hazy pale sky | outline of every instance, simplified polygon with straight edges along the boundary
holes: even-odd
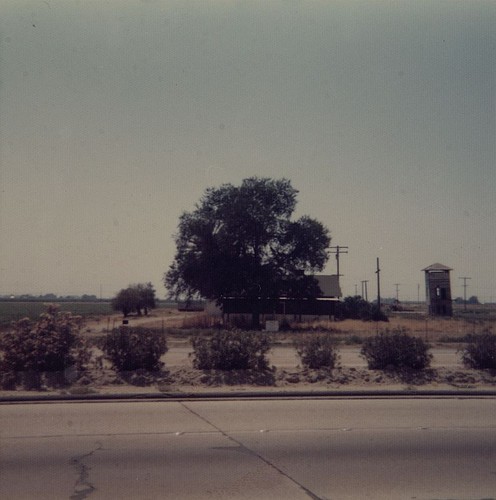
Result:
[[[113,294],[130,283],[152,281],[160,297],[166,296],[161,277],[174,259],[174,237],[180,213],[193,209],[205,188],[254,176],[287,177],[299,192],[298,213],[318,218],[331,230],[332,244],[350,247],[340,262],[344,295],[361,292],[361,280],[369,280],[369,298],[375,296],[375,258],[381,258],[381,295],[392,298],[398,282],[400,300],[424,295],[423,268],[438,261],[451,267],[453,296],[463,296],[462,276],[470,277],[467,293],[486,301],[496,300],[496,1],[274,1],[0,0],[0,293]],[[335,259],[331,257],[325,272],[336,273]]]

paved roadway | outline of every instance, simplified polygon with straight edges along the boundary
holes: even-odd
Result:
[[[0,499],[203,499],[207,498],[224,499],[461,499],[468,500],[496,498],[496,399],[404,399],[201,401],[58,403],[0,405]]]

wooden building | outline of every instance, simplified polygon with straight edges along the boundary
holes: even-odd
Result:
[[[262,316],[280,319],[284,317],[296,317],[301,319],[303,317],[334,316],[336,312],[336,306],[341,296],[341,292],[338,275],[315,275],[314,277],[317,281],[322,294],[318,297],[314,298],[293,298],[281,296],[270,299],[252,299],[237,297],[226,297],[222,300],[221,308],[211,301],[206,308],[206,312],[212,315],[225,315],[229,318],[230,315],[250,315],[254,307],[253,300],[257,300],[256,308]]]
[[[441,316],[452,316],[453,312],[450,282],[450,272],[452,269],[440,263],[436,263],[423,269],[425,273],[426,295],[426,302],[428,306],[429,314]]]

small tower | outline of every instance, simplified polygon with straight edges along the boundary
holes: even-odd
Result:
[[[452,316],[452,304],[450,284],[450,272],[452,269],[442,264],[437,263],[422,269],[425,273],[426,293],[426,300],[429,310],[429,314],[443,316]]]

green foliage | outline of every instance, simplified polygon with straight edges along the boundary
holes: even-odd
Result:
[[[127,327],[123,326],[107,334],[104,341],[102,350],[118,371],[129,371],[143,369],[150,371],[155,371],[160,370],[163,366],[159,359],[168,351],[166,339],[164,335],[143,327]]]
[[[12,372],[53,372],[62,371],[71,366],[76,365],[80,370],[89,359],[89,355],[80,333],[83,322],[81,317],[75,316],[68,312],[60,312],[58,306],[50,305],[45,313],[42,313],[36,321],[25,318],[12,323],[11,329],[0,336],[0,350],[2,354],[0,366],[3,371]]]
[[[291,222],[291,217],[295,209],[297,192],[286,179],[276,180],[254,177],[244,180],[240,186],[225,184],[217,188],[208,188],[193,212],[184,212],[180,218],[176,242],[177,250],[174,261],[164,278],[165,285],[172,295],[179,297],[194,297],[199,295],[208,299],[220,301],[225,296],[249,299],[268,299],[285,294],[293,297],[316,296],[319,292],[316,280],[306,274],[322,270],[328,258],[328,248],[330,241],[327,229],[319,222],[306,216]],[[258,326],[257,300],[252,300],[253,307],[252,318],[254,325]]]
[[[361,296],[347,296],[342,302],[338,304],[336,315],[339,319],[357,319],[367,321],[388,321],[387,317],[383,312],[378,310],[377,306],[364,300]]]
[[[199,336],[192,338],[193,352],[193,364],[196,368],[204,370],[245,370],[249,369],[266,370],[268,367],[268,361],[266,355],[271,347],[270,339],[266,334],[255,332],[225,331],[220,331],[215,333],[210,337]]]
[[[312,369],[328,368],[333,369],[336,365],[338,357],[334,339],[329,335],[314,335],[305,338],[296,345],[297,352],[304,367]]]
[[[125,317],[134,312],[141,316],[143,310],[146,316],[148,314],[148,310],[156,307],[155,291],[151,282],[144,284],[134,284],[125,289],[121,289],[117,296],[112,301],[112,307],[114,310],[121,311]]]
[[[377,370],[399,370],[403,369],[416,370],[422,370],[430,366],[432,355],[428,352],[431,347],[420,338],[408,336],[404,330],[399,329],[393,332],[385,331],[373,337],[369,337],[364,340],[361,350],[361,354],[367,361],[369,369]]]
[[[462,354],[462,360],[465,366],[471,368],[482,370],[483,369],[496,369],[496,335],[489,333],[483,333],[471,336],[467,345]]]

